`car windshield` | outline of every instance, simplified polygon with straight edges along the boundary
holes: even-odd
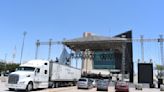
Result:
[[[79,81],[88,81],[85,79],[79,79]]]
[[[98,84],[101,83],[99,84],[104,83],[108,83],[108,81],[106,80],[98,80]]]
[[[119,82],[116,84],[121,85],[126,85],[128,83],[124,82]]]
[[[36,69],[33,67],[19,67],[15,70],[18,71],[34,71]]]

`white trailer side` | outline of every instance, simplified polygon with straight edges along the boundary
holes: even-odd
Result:
[[[67,65],[60,64],[56,62],[50,62],[50,67],[49,71],[50,69],[49,73],[50,71],[49,75],[50,73],[49,78],[50,83],[51,81],[52,86],[56,87],[62,85],[67,85],[71,84],[75,85],[75,83],[81,76],[81,70]]]

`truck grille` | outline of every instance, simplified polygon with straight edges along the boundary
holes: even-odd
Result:
[[[12,75],[9,75],[8,79],[8,83],[11,84],[17,84],[17,83],[19,79],[19,75],[14,74],[10,74]]]

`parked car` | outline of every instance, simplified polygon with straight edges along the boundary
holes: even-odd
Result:
[[[95,79],[91,79],[92,83],[92,86],[95,87],[97,86],[97,80]]]
[[[142,90],[142,84],[135,84],[135,89],[138,90]]]
[[[124,92],[129,92],[129,87],[128,83],[127,83],[123,81],[118,81],[117,83],[116,81],[115,88],[115,92],[121,92],[119,91]]]
[[[108,91],[109,81],[108,80],[100,79],[97,81],[97,91]]]
[[[87,89],[92,88],[92,83],[91,79],[87,78],[80,78],[77,83],[77,87],[78,89],[82,88],[86,88]]]

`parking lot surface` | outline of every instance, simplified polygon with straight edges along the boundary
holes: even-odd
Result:
[[[86,89],[77,89],[77,87],[75,86],[73,87],[64,87],[56,88],[42,89],[36,90],[31,92],[104,92],[102,91],[96,91],[96,88]],[[134,90],[136,89],[131,87],[130,90],[130,92],[162,92],[158,89],[156,88],[143,88],[143,90],[142,91],[140,90]],[[15,92],[13,91],[9,91],[7,87],[5,86],[6,82],[5,80],[1,79],[0,84],[0,92]],[[114,86],[109,86],[108,88],[108,92],[115,92]],[[23,91],[16,91],[19,92],[25,92]]]

